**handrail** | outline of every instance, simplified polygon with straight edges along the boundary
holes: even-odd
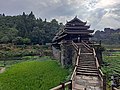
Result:
[[[77,60],[75,65],[78,66],[78,64],[80,56],[81,49],[79,49],[78,52]]]
[[[77,67],[75,65],[75,67],[70,80],[73,80],[74,76],[76,73],[76,71]]]
[[[93,47],[93,54],[96,61],[97,68],[99,69],[100,67],[100,65],[96,56],[95,49]]]
[[[103,76],[105,76],[101,70],[102,69],[98,69],[100,78],[103,82],[104,81],[103,78]]]
[[[78,49],[78,48],[77,44],[72,41],[72,44],[77,51]]]
[[[72,83],[73,82],[69,81],[65,83],[62,83],[59,85],[49,90],[61,90],[67,87],[68,85],[70,89],[72,84]],[[71,90],[72,90],[72,89],[71,88]]]
[[[118,89],[114,87],[113,86],[112,90],[120,90],[120,89]]]
[[[83,41],[81,42],[84,44],[90,49],[91,47]]]
[[[72,81],[74,77],[74,76],[76,73],[76,71],[78,64],[80,56],[80,53],[81,49],[79,49],[78,52],[77,60],[75,66],[75,67],[72,74],[71,79]]]
[[[57,86],[49,90],[58,90],[62,88],[62,85],[58,85],[60,86]]]
[[[93,47],[93,54],[96,61],[96,65],[99,73],[99,76],[101,80],[103,83],[103,90],[106,90],[106,77],[100,68],[100,65],[96,56],[95,49]]]
[[[91,51],[91,47],[89,45],[82,41],[82,44],[90,51]]]

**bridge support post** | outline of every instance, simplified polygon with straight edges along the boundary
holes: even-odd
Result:
[[[103,76],[103,90],[106,90],[106,76]]]
[[[62,87],[61,90],[65,90],[65,84],[63,83],[61,83]]]
[[[68,88],[68,90],[72,90],[72,80],[69,81],[71,82]]]

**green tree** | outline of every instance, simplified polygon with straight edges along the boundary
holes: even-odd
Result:
[[[19,45],[23,44],[23,38],[18,36],[17,38],[16,36],[16,38],[12,40],[12,44],[13,43],[17,45],[18,44]]]
[[[1,43],[5,43],[5,44],[9,42],[9,40],[8,36],[5,36],[1,38],[0,41]]]
[[[27,44],[27,45],[31,43],[31,40],[29,38],[25,38],[21,41],[23,41],[23,44]]]

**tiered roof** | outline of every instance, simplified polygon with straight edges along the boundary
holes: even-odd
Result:
[[[56,35],[53,40],[53,42],[59,42],[69,35],[85,35],[87,37],[91,37],[92,35],[90,34],[94,32],[94,30],[89,30],[90,26],[91,25],[86,25],[87,22],[84,22],[79,19],[76,17],[70,21],[66,23],[64,29],[59,31]]]

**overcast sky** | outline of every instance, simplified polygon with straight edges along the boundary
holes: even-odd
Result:
[[[30,11],[33,11],[36,17],[41,17],[42,19],[46,18],[49,20],[53,19],[54,18],[58,20],[60,22],[61,22],[65,23],[67,19],[68,21],[75,17],[77,15],[81,20],[86,21],[91,25],[91,29],[100,30],[104,30],[102,29],[106,27],[115,28],[120,28],[120,0],[0,0],[0,12],[1,14],[4,13],[7,15],[17,15],[22,14],[22,12],[30,13]]]

